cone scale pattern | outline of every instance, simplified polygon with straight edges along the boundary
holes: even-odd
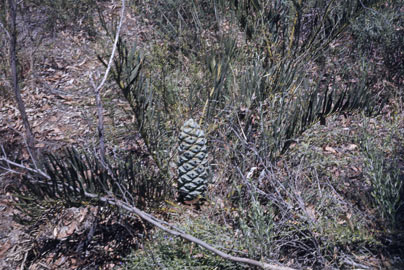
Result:
[[[193,119],[187,120],[181,128],[181,132],[179,138],[180,143],[179,148],[178,167],[179,179],[178,177],[179,200],[182,201],[191,201],[203,195],[206,189],[208,175],[207,170],[207,154],[206,139],[204,133]]]

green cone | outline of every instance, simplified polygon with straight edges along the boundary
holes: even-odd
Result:
[[[198,124],[192,119],[187,120],[181,128],[181,132],[179,138],[180,143],[179,148],[178,167],[179,179],[178,177],[179,200],[182,201],[189,201],[203,195],[206,189],[208,176],[207,169],[207,150],[206,143],[207,141],[203,132]]]

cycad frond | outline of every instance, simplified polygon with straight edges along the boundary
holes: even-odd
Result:
[[[20,205],[29,204],[35,202],[40,204],[44,201],[60,202],[68,206],[77,206],[87,204],[89,200],[88,194],[95,194],[100,197],[103,196],[108,196],[128,202],[141,208],[158,204],[169,194],[168,185],[161,181],[159,175],[154,170],[144,169],[143,166],[144,161],[129,154],[121,160],[113,160],[104,165],[100,161],[96,156],[88,152],[79,153],[75,148],[65,149],[62,155],[56,155],[50,154],[46,155],[42,161],[45,173],[50,177],[48,178],[35,174],[28,174],[24,176],[23,187],[14,190],[14,192],[19,198]],[[98,204],[96,198],[92,198],[94,204]]]

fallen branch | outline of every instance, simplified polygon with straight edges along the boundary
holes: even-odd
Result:
[[[223,258],[234,262],[243,263],[260,267],[266,270],[294,270],[293,268],[257,261],[252,259],[235,256],[226,253],[219,250],[205,242],[191,235],[171,229],[163,225],[162,221],[152,216],[147,214],[139,209],[131,205],[129,205],[119,200],[113,200],[106,198],[100,198],[100,200],[119,207],[135,214],[162,230],[175,236],[177,236],[194,243],[202,247]]]
[[[116,198],[112,194],[103,196],[83,191],[84,196],[90,199],[95,199],[108,204],[113,205],[135,214],[144,220],[172,235],[179,237],[196,244],[223,258],[234,262],[247,264],[259,267],[266,270],[294,270],[293,268],[262,262],[255,260],[231,255],[221,251],[205,242],[178,229],[174,226],[147,213],[132,205]],[[19,163],[13,162],[7,158],[7,157],[3,151],[3,156],[0,157],[0,161],[4,161],[7,165],[6,167],[2,166],[2,169],[8,170],[12,170],[11,166],[23,169],[27,172],[38,175],[40,177],[49,181],[51,177],[41,170],[37,168],[31,168]],[[47,184],[51,185],[53,184],[46,181],[36,180],[28,180],[35,184]],[[63,184],[59,184],[57,188],[63,188]],[[69,189],[73,190],[74,188],[70,186]],[[12,172],[16,172],[14,169]]]

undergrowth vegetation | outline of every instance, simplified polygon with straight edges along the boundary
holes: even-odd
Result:
[[[130,132],[140,137],[139,153],[126,159],[124,153],[115,153],[113,145],[108,145],[107,165],[87,152],[70,150],[60,157],[51,155],[43,160],[43,166],[51,179],[44,183],[30,175],[26,183],[35,179],[36,184],[14,191],[22,196],[19,202],[30,203],[29,196],[57,199],[75,198],[76,205],[82,202],[76,190],[125,198],[133,204],[161,215],[181,229],[228,253],[266,262],[277,262],[299,269],[366,269],[402,266],[404,253],[403,238],[404,207],[403,168],[404,119],[402,113],[403,53],[403,21],[400,1],[322,1],[318,0],[274,1],[249,0],[227,1],[138,0],[130,2],[130,12],[152,23],[153,38],[142,45],[128,33],[121,35],[109,78],[115,82],[116,95],[127,100],[130,104],[135,120]],[[205,196],[205,204],[197,212],[175,203],[177,182],[176,159],[180,127],[189,118],[195,119],[206,133],[210,167],[210,181]],[[250,269],[245,265],[238,265],[209,254],[199,247],[156,230],[143,246],[125,259],[124,269]],[[108,45],[115,35],[115,24],[108,22],[100,10],[100,24],[107,37],[102,41]],[[108,52],[97,51],[99,62],[107,67]],[[59,184],[64,188],[53,198]]]
[[[132,270],[139,269],[187,269],[191,268],[202,269],[233,269],[235,270],[248,269],[248,266],[233,263],[216,256],[206,253],[203,249],[192,243],[188,243],[179,238],[176,238],[168,234],[161,232],[156,232],[151,240],[146,244],[144,248],[126,258],[124,269]],[[179,226],[180,229],[197,237],[206,241],[210,244],[225,251],[231,251],[238,252],[238,255],[242,255],[247,256],[247,246],[234,242],[234,234],[230,227],[210,221],[210,217],[192,214],[189,216],[181,219]]]

